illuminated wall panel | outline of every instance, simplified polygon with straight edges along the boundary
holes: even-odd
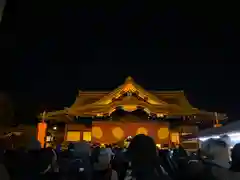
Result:
[[[141,134],[148,135],[148,129],[145,128],[145,127],[141,127],[137,129],[136,135]]]
[[[116,143],[124,139],[129,136],[134,136],[137,134],[145,134],[150,136],[154,139],[157,144],[168,144],[169,140],[169,137],[168,124],[164,123],[152,122],[115,122],[103,121],[99,122],[95,121],[93,122],[92,133],[92,140],[93,142],[104,143]]]
[[[115,138],[119,140],[124,139],[125,135],[124,134],[124,130],[120,127],[116,127],[112,129],[112,133]]]
[[[101,139],[103,135],[102,128],[100,127],[94,126],[96,127],[92,127],[92,134],[93,138],[97,139]]]
[[[68,131],[67,134],[67,141],[75,142],[76,141],[80,141],[80,132],[78,131]]]
[[[91,141],[91,132],[83,132],[83,140],[86,141]]]
[[[174,143],[179,144],[180,142],[179,137],[179,133],[171,133],[171,141]]]
[[[157,134],[158,138],[161,139],[165,139],[169,137],[169,132],[168,128],[164,127],[162,127],[158,129]]]

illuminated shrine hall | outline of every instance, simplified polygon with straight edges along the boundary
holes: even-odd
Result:
[[[137,134],[145,134],[153,137],[157,144],[164,146],[172,144],[179,144],[181,140],[181,134],[196,134],[199,127],[204,125],[213,126],[217,121],[218,123],[226,119],[226,115],[218,113],[204,111],[192,106],[187,99],[183,91],[150,91],[146,90],[135,82],[131,77],[128,77],[123,84],[112,91],[80,91],[74,103],[69,107],[59,111],[50,112],[46,112],[40,115],[39,118],[43,119],[50,124],[64,123],[64,128],[62,138],[65,141],[76,141],[83,140],[101,143],[116,143],[123,140],[129,136],[134,136]]]

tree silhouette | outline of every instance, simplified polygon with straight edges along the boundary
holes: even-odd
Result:
[[[13,107],[12,102],[8,95],[4,93],[0,93],[0,126],[9,125],[11,125],[13,121],[14,115],[14,111]]]

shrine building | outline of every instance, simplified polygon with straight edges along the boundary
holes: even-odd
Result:
[[[150,91],[146,90],[135,82],[131,77],[128,77],[122,85],[112,91],[80,91],[74,103],[69,107],[59,111],[47,112],[42,113],[39,118],[47,122],[48,127],[44,125],[42,126],[47,129],[58,123],[64,123],[64,130],[62,130],[62,135],[59,135],[61,141],[77,141],[84,140],[99,143],[108,143],[106,144],[116,143],[124,139],[129,136],[134,136],[137,134],[145,134],[154,138],[155,142],[161,146],[170,146],[170,144],[179,144],[184,135],[192,135],[197,134],[199,127],[205,124],[209,126],[218,125],[227,118],[225,114],[204,111],[194,107],[190,104],[183,91]],[[41,139],[41,132],[38,137]]]

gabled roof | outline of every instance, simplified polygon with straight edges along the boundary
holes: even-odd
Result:
[[[173,104],[191,109],[193,108],[185,96],[183,91],[147,91],[139,85],[130,77],[129,77],[125,80],[124,84],[120,85],[119,87],[112,91],[79,91],[79,94],[74,103],[70,108],[73,109],[88,105],[106,105],[111,103],[113,99],[117,99],[123,95],[124,93],[131,92],[138,92],[138,94],[142,99],[146,98],[148,103],[152,105],[162,105]]]
[[[134,107],[143,107],[149,109],[152,113],[175,114],[183,114],[188,115],[197,113],[198,109],[192,107],[186,98],[183,91],[172,91],[174,92],[168,91],[147,91],[139,85],[130,77],[128,77],[123,84],[114,90],[110,92],[79,92],[79,96],[73,105],[68,109],[68,113],[73,115],[78,114],[103,114],[112,111],[110,110],[119,107],[125,107],[129,106]],[[135,96],[130,95],[124,96],[127,93],[136,93]],[[170,100],[174,100],[176,102],[171,102]],[[89,101],[89,99],[95,101]],[[138,96],[139,98],[135,97]]]
[[[184,91],[183,90],[180,90],[176,91],[149,91],[153,94],[160,99],[170,104],[174,104],[185,107],[197,109],[198,108],[194,108],[189,102],[185,95]]]
[[[38,119],[43,120],[41,119],[48,120],[53,120],[63,122],[71,122],[73,118],[74,117],[71,117],[68,113],[68,111],[66,107],[64,110],[55,111],[51,112],[46,112],[40,113],[40,116],[39,114]]]
[[[78,108],[76,107],[84,106],[88,104],[91,104],[99,100],[105,96],[109,94],[109,91],[79,91],[78,96],[77,96],[75,101],[72,105],[71,108]]]
[[[128,77],[125,81],[125,83],[114,90],[93,104],[98,105],[103,105],[110,104],[114,98],[118,98],[123,94],[128,92],[135,93],[133,92],[138,92],[138,94],[142,99],[147,98],[147,100],[150,104],[155,105],[162,105],[167,104],[167,103],[159,99],[154,95],[150,93],[144,89],[139,85],[130,77]]]
[[[112,91],[80,91],[73,105],[70,107],[60,111],[50,112],[46,114],[46,119],[61,119],[61,121],[69,121],[76,115],[82,116],[86,116],[98,114],[111,113],[112,110],[118,107],[125,107],[130,106],[132,107],[137,106],[143,107],[147,109],[153,113],[160,113],[172,115],[188,115],[201,114],[212,115],[208,113],[204,113],[190,104],[183,91],[148,91],[143,88],[139,85],[129,76],[122,85]]]

